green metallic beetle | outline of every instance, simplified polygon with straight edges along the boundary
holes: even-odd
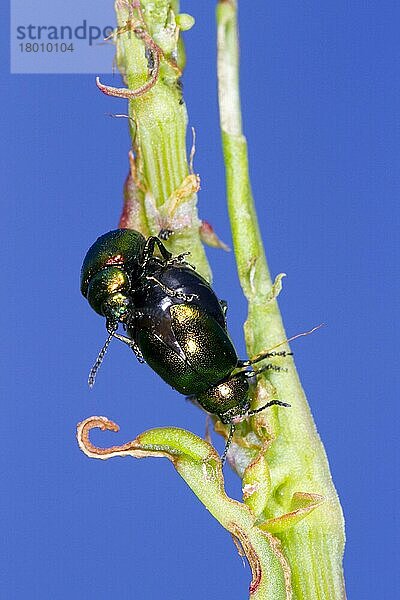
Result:
[[[249,392],[251,379],[268,369],[283,370],[276,365],[268,364],[256,370],[248,368],[266,358],[292,354],[285,351],[272,351],[261,353],[251,360],[239,360],[226,327],[226,303],[218,299],[210,285],[185,260],[185,254],[173,257],[158,237],[151,236],[146,240],[140,232],[127,229],[117,229],[102,236],[91,246],[84,260],[81,273],[81,292],[95,311],[106,318],[106,327],[109,335],[90,373],[89,386],[94,384],[95,376],[110,342],[115,337],[129,346],[140,362],[145,362],[171,386],[179,392],[196,400],[207,412],[217,415],[223,424],[230,424],[230,432],[222,458],[224,463],[235,428],[235,423],[272,405],[290,406],[275,399],[256,410],[250,410]],[[116,333],[120,323],[127,335]],[[154,256],[156,245],[161,256]]]

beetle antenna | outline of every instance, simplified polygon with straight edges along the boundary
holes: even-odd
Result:
[[[270,350],[273,350],[281,346],[286,343],[288,343],[298,338],[305,336],[307,336],[313,333],[325,325],[325,323],[322,323],[312,328],[311,330],[297,334],[270,348]]]
[[[113,326],[107,328],[109,333],[109,335],[106,340],[97,357],[94,364],[91,369],[89,374],[88,381],[89,388],[93,387],[95,383],[97,373],[103,361],[105,355],[117,328],[114,324]]]
[[[230,423],[230,431],[228,437],[223,454],[222,453],[221,460],[222,466],[223,468],[226,460],[226,459],[232,440],[235,430],[236,426],[234,422]]]
[[[313,328],[309,331],[300,333],[282,341],[264,352],[262,352],[251,359],[246,361],[240,361],[239,367],[249,366],[258,362],[266,358],[277,356],[284,356],[282,357],[293,355],[292,352],[283,351],[275,352],[275,348],[276,349],[283,345],[303,336],[307,336],[311,334],[325,325],[326,324],[322,323]]]

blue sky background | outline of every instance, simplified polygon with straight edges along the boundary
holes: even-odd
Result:
[[[129,145],[126,121],[107,118],[106,113],[123,111],[125,103],[103,96],[95,87],[93,75],[9,75],[7,36],[3,33],[1,92],[2,286],[2,431],[0,517],[3,522],[0,552],[2,596],[8,600],[80,598],[102,600],[206,598],[246,599],[250,570],[244,569],[228,534],[210,516],[165,459],[94,461],[83,457],[74,440],[76,422],[93,414],[105,414],[122,425],[121,436],[107,437],[110,442],[125,441],[148,428],[167,425],[181,426],[203,436],[205,418],[147,368],[139,366],[125,346],[113,344],[92,393],[86,386],[87,373],[105,336],[104,325],[79,294],[79,272],[84,253],[97,236],[117,225]],[[295,343],[296,362],[329,458],[348,524],[345,567],[349,599],[391,599],[398,595],[398,406],[398,319],[399,77],[398,2],[245,2],[241,15],[243,120],[248,140],[254,193],[272,274],[287,272],[280,303],[289,336],[324,321],[326,328]],[[188,64],[183,83],[191,124],[197,128],[196,170],[203,177],[198,210],[229,244],[230,236],[225,201],[216,94],[213,2],[186,2],[181,7],[196,16],[196,27],[186,36]],[[242,325],[247,310],[237,280],[233,253],[208,250],[217,293],[229,302],[229,327],[240,354],[244,355]],[[235,498],[240,496],[239,480],[226,469],[227,489]]]

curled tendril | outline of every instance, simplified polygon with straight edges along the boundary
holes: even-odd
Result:
[[[160,61],[159,55],[154,55],[157,57],[154,61],[154,69],[152,70],[152,74],[150,78],[146,83],[139,87],[134,90],[127,88],[119,88],[103,84],[98,76],[96,78],[96,84],[99,89],[105,94],[111,96],[128,99],[136,98],[141,96],[150,90],[155,84],[158,78]]]
[[[110,458],[111,456],[122,455],[126,454],[135,450],[137,446],[136,442],[131,442],[121,445],[114,446],[107,448],[101,448],[94,445],[89,438],[89,431],[97,427],[103,431],[107,430],[115,432],[119,432],[119,426],[114,422],[103,416],[92,416],[79,423],[77,426],[77,439],[80,449],[88,456],[94,458]]]
[[[117,29],[115,35],[119,35],[131,31],[140,39],[144,42],[146,49],[150,51],[153,61],[150,78],[141,86],[133,90],[126,88],[120,88],[106,85],[101,82],[99,77],[96,77],[96,85],[104,94],[116,97],[131,99],[141,96],[147,92],[154,86],[158,79],[159,75],[160,63],[163,53],[161,49],[154,41],[141,22],[136,21],[132,19],[128,19],[126,25]]]

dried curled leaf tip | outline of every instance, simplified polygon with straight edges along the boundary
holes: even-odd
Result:
[[[154,86],[157,81],[159,72],[159,59],[155,61],[155,67],[153,71],[152,75],[148,81],[144,84],[134,90],[127,88],[119,88],[103,84],[98,76],[96,78],[96,84],[100,91],[107,95],[121,98],[130,99],[136,98],[143,95],[147,92]]]
[[[150,77],[144,84],[134,90],[127,88],[118,88],[101,83],[100,78],[96,76],[96,86],[104,93],[111,96],[129,99],[133,99],[142,96],[152,88],[156,83],[159,76],[160,64],[163,53],[160,47],[154,41],[148,32],[142,17],[139,19],[128,19],[126,23],[123,27],[119,27],[109,38],[121,35],[122,34],[132,32],[138,39],[142,40],[147,51],[151,57],[151,68],[149,68]]]
[[[114,422],[103,416],[92,416],[77,424],[77,439],[80,449],[88,456],[92,458],[100,458],[105,459],[117,455],[123,455],[134,449],[135,445],[135,442],[129,442],[126,444],[119,446],[114,446],[107,448],[101,448],[94,445],[89,438],[89,431],[97,427],[103,431],[107,430],[115,432],[119,432],[119,426]]]

